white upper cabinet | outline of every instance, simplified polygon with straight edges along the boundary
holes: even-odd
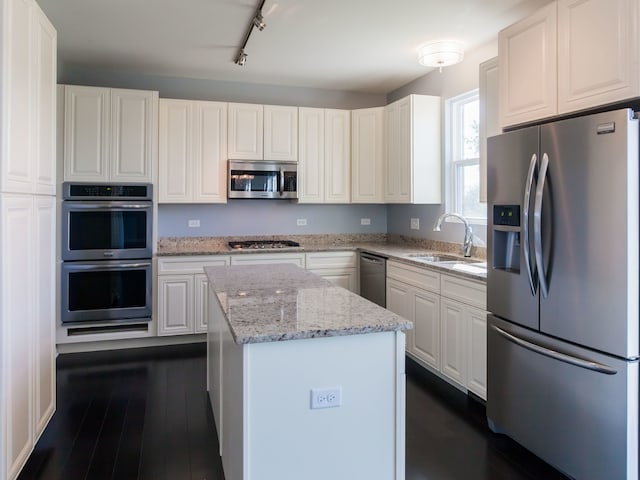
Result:
[[[479,119],[480,163],[480,191],[479,196],[480,202],[487,202],[487,138],[501,133],[499,121],[499,78],[498,58],[496,57],[480,64],[479,69]]]
[[[500,123],[502,127],[515,125],[640,97],[640,72],[637,66],[640,60],[639,32],[640,24],[640,6],[636,0],[560,0],[549,4],[523,20],[499,32],[500,92]]]
[[[383,185],[384,137],[384,106],[366,109],[352,110],[351,115],[352,122],[351,133],[351,203],[374,203],[378,204],[384,202]]]
[[[325,116],[325,199],[325,203],[350,203],[351,195],[351,160],[350,111],[345,110],[325,109]]]
[[[298,203],[322,203],[324,199],[324,156],[325,119],[324,109],[318,108],[299,108],[299,145],[298,168]]]
[[[638,25],[639,4],[637,0],[559,0],[558,5],[558,113],[561,114],[638,96],[640,92],[638,60],[640,56]]]
[[[299,182],[298,203],[350,203],[350,171],[351,167],[350,152],[350,112],[346,110],[311,108],[301,108],[299,110],[299,135],[298,174]]]
[[[72,181],[153,182],[153,165],[157,156],[158,92],[67,85],[65,89],[64,168],[64,181]]]
[[[298,145],[298,107],[230,103],[228,118],[228,158],[240,160],[262,160],[297,161]]]
[[[264,105],[264,160],[297,161],[298,147],[298,109],[294,107],[276,106]]]
[[[556,34],[557,22],[556,3],[551,3],[530,16],[502,30],[498,36],[499,49],[500,115],[500,126],[514,125],[557,114]]]
[[[0,124],[3,130],[2,152],[3,160],[0,172],[0,190],[5,192],[22,193],[55,194],[55,140],[56,88],[56,54],[57,36],[56,31],[33,0],[8,0],[3,3],[4,17],[2,39],[5,53],[1,71],[2,77],[0,83],[4,100]]]
[[[226,203],[227,103],[216,102],[160,99],[159,142],[159,203]]]
[[[263,105],[230,103],[228,109],[228,159],[254,160],[263,160]]]
[[[385,132],[385,154],[384,163],[385,167],[384,200],[388,203],[441,204],[441,139],[440,96],[410,95],[386,106],[384,122]]]

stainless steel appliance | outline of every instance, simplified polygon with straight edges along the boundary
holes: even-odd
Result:
[[[631,110],[625,109],[580,117],[514,131],[488,139],[488,266],[487,283],[488,323],[488,386],[487,415],[491,429],[508,435],[552,465],[572,477],[582,479],[638,479],[639,316],[639,123]]]
[[[297,162],[251,161],[228,161],[228,198],[297,199]]]
[[[153,221],[152,184],[86,184],[67,182],[63,184],[62,220],[61,313],[61,324],[101,324],[150,322],[152,314],[152,229]]]
[[[152,258],[152,221],[153,217],[152,196],[152,185],[114,184],[84,184],[65,182],[63,186],[62,223],[62,257],[64,261],[81,260]]]
[[[361,252],[359,258],[360,288],[360,295],[365,298],[381,306],[386,308],[386,258],[365,252]]]
[[[248,241],[229,241],[228,243],[229,247],[235,250],[240,250],[247,249],[251,250],[274,249],[295,248],[299,248],[300,244],[297,242],[289,240],[252,240]]]

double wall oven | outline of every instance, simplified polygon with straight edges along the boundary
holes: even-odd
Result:
[[[152,310],[152,225],[153,219],[152,184],[86,184],[67,182],[63,184],[62,220],[62,239],[61,320],[63,325],[76,326],[102,325],[147,322],[151,320]]]

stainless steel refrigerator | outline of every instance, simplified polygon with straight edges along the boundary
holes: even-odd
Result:
[[[487,285],[488,323],[488,382],[487,415],[490,427],[496,432],[504,433],[564,473],[578,479],[638,479],[639,318],[639,123],[632,110],[625,109],[574,118],[517,130],[488,139],[488,264]]]

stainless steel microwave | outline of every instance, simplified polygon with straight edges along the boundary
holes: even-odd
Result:
[[[292,199],[297,199],[297,162],[249,161],[233,160],[228,162],[228,198]]]

